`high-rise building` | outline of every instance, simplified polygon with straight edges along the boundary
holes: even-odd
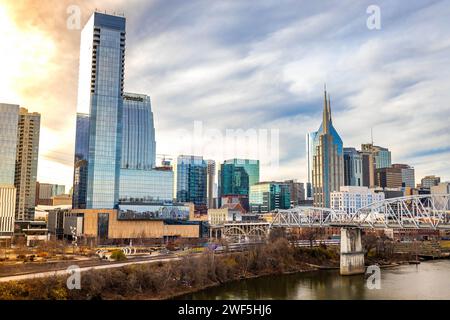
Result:
[[[402,180],[402,187],[406,187],[413,188],[415,187],[415,172],[414,168],[406,164],[392,164],[392,168],[398,168],[401,170]]]
[[[232,164],[236,167],[241,167],[245,169],[245,171],[248,175],[249,182],[249,186],[250,186],[259,182],[260,174],[260,164],[259,160],[245,159],[238,159],[234,159],[225,160],[223,164]]]
[[[441,181],[440,177],[438,177],[434,175],[429,175],[431,176],[425,176],[425,177],[421,179],[421,187],[424,188],[429,189],[433,186],[437,186]]]
[[[176,198],[178,202],[191,202],[197,205],[207,205],[207,162],[200,156],[181,155],[177,158],[176,171],[177,180],[176,187]]]
[[[16,202],[16,220],[34,220],[35,199],[39,144],[40,126],[40,114],[35,112],[30,113],[24,108],[20,108],[17,135],[17,146],[15,172]]]
[[[323,118],[322,123],[314,138],[313,147],[313,158],[312,177],[313,185],[314,205],[320,207],[330,207],[330,193],[334,191],[338,191],[340,187],[344,182],[343,144],[339,135],[332,124],[330,101],[325,90],[324,93],[324,101]]]
[[[389,167],[390,168],[384,168],[376,169],[376,177],[377,185],[383,188],[401,188],[403,179],[402,178],[402,169]]]
[[[383,192],[376,192],[372,189],[366,187],[348,186],[342,186],[339,191],[335,191],[331,193],[331,208],[337,211],[345,212],[350,214],[355,213],[361,208],[365,207],[373,203],[383,201],[385,197]]]
[[[19,106],[18,105],[6,104],[0,103],[0,188],[0,238],[11,238],[13,234],[14,230],[16,195],[16,190],[14,184],[16,154],[17,150]]]
[[[363,186],[366,186],[370,188],[373,188],[377,186],[376,181],[376,170],[378,169],[391,167],[391,152],[386,148],[374,145],[371,143],[361,144],[361,150],[363,170]]]
[[[288,185],[289,189],[290,195],[291,206],[297,206],[301,204],[305,199],[305,191],[304,184],[295,180],[287,180],[283,182]]]
[[[215,180],[216,164],[214,160],[206,160],[207,164],[207,202],[208,208],[212,209],[215,208]]]
[[[237,166],[233,163],[222,163],[220,169],[219,188],[219,192],[220,196],[231,195],[247,195],[248,197],[250,184],[249,181],[249,176],[245,168],[241,166]]]
[[[250,186],[250,191],[249,200],[251,212],[256,213],[267,213],[272,211],[276,209],[286,209],[290,208],[291,204],[291,200],[290,196],[289,185],[284,183],[276,182],[261,182]]]
[[[74,167],[73,190],[72,204],[74,209],[82,209],[86,208],[87,182],[88,161],[89,145],[89,114],[81,113],[77,113],[76,122],[76,131],[75,152]]]
[[[86,208],[112,208],[117,205],[119,196],[119,179],[121,160],[122,129],[125,46],[125,18],[121,17],[94,12],[81,32],[80,49],[80,64],[78,94],[78,111],[84,111],[89,110],[89,142],[86,202]]]
[[[138,169],[149,170],[155,167],[156,147],[153,113],[151,107],[150,97],[147,95],[131,93],[124,93],[123,99],[122,144],[121,169]]]
[[[77,136],[74,171],[74,189],[73,204],[74,208],[103,209],[121,208],[126,205],[127,210],[146,211],[137,207],[156,203],[160,204],[173,201],[174,174],[170,166],[155,168],[156,148],[154,122],[151,101],[148,95],[123,92],[125,49],[125,18],[117,16],[95,12],[84,27],[81,35],[80,52],[80,71],[78,101],[78,110],[89,110],[89,115],[78,113],[77,118]]]
[[[317,131],[313,132],[310,132],[306,134],[306,147],[307,169],[307,174],[306,195],[306,199],[309,200],[313,200],[312,176],[313,161],[314,147],[313,149],[314,143],[314,139],[317,133]]]
[[[363,179],[362,176],[362,155],[354,148],[344,148],[344,186],[362,186]]]

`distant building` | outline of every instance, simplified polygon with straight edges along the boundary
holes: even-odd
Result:
[[[363,174],[363,181],[362,185],[371,188],[377,187],[376,171],[377,169],[386,168],[391,166],[391,152],[386,148],[379,146],[374,145],[371,143],[361,145],[362,166],[363,168],[362,172]]]
[[[289,185],[279,182],[260,182],[250,187],[250,193],[249,197],[250,209],[252,213],[265,213],[270,212],[276,209],[286,209],[290,208],[291,204],[290,194],[289,189]]]
[[[36,184],[38,159],[40,128],[40,114],[35,112],[30,113],[24,108],[20,108],[19,114],[17,146],[15,173],[16,201],[16,220],[29,221],[34,219],[34,214],[36,190]]]
[[[376,169],[376,175],[377,185],[383,188],[401,188],[402,186],[403,181],[402,176],[402,169],[398,168],[394,168],[390,167],[392,168],[384,168]]]
[[[247,212],[250,210],[249,205],[249,196],[247,195],[242,195],[238,194],[236,195],[225,195],[220,198],[221,207],[228,205],[233,205],[238,204]]]
[[[0,102],[0,238],[11,238],[13,234],[14,229],[16,198],[16,189],[14,185],[16,153],[17,152],[19,107],[18,105],[4,104]]]
[[[429,175],[431,176],[425,176],[425,177],[421,179],[421,184],[422,188],[426,188],[429,189],[433,186],[437,186],[441,181],[441,178],[437,176],[433,175]]]
[[[259,160],[241,159],[230,159],[221,164],[219,172],[219,187],[218,185],[219,200],[224,196],[236,195],[247,196],[248,200],[250,186],[259,182]],[[248,210],[248,204],[244,205],[245,209]],[[223,204],[219,201],[219,206]]]
[[[228,205],[218,209],[208,209],[208,221],[210,225],[220,225],[225,223],[236,222],[241,222],[242,220],[243,208],[238,204],[233,205]]]
[[[44,183],[36,182],[36,194],[35,205],[51,205],[52,201],[52,197],[65,194],[65,186],[63,185]]]
[[[333,126],[331,114],[330,99],[327,100],[327,94],[324,90],[324,99],[323,118],[322,123],[314,138],[313,147],[313,163],[312,174],[314,201],[314,205],[318,207],[330,207],[330,193],[334,191],[338,191],[340,186],[344,184],[343,144],[339,135]]]
[[[291,201],[291,206],[297,206],[301,204],[305,199],[305,191],[304,184],[295,180],[287,180],[283,182],[289,186],[290,197]]]
[[[442,182],[437,185],[433,186],[430,187],[431,194],[450,194],[450,182]]]
[[[407,187],[414,188],[415,186],[415,172],[414,168],[406,164],[392,164],[392,168],[397,168],[401,169],[402,181],[402,187]]]
[[[362,168],[362,157],[361,153],[354,148],[344,148],[344,186],[362,186],[363,181]]]
[[[317,131],[313,132],[310,132],[306,134],[306,147],[307,169],[307,176],[306,191],[306,195],[305,195],[307,200],[313,200],[312,176],[314,147],[313,149],[314,143],[314,139],[317,133]]]
[[[350,214],[355,213],[361,208],[365,207],[373,203],[385,200],[384,193],[380,192],[376,192],[366,187],[346,186],[341,186],[339,193],[336,191],[331,193],[331,208],[335,210],[345,212]]]
[[[208,208],[215,208],[215,182],[216,164],[214,160],[206,160],[207,166],[207,202]]]
[[[177,158],[176,171],[176,195],[177,201],[182,203],[191,202],[197,205],[207,205],[207,162],[200,156],[181,155]]]
[[[87,184],[89,141],[89,114],[77,113],[76,120],[76,129],[75,152],[74,165],[73,188],[73,208],[86,208]]]

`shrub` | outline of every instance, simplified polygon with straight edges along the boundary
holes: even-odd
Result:
[[[122,261],[127,259],[126,256],[122,250],[114,250],[112,253],[110,258],[115,260],[118,261]]]

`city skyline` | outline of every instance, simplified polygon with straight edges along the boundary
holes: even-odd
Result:
[[[446,164],[450,155],[447,99],[450,74],[436,70],[449,59],[443,55],[450,45],[441,40],[447,28],[443,1],[430,2],[426,5],[410,4],[406,13],[401,6],[381,2],[382,26],[380,30],[368,30],[365,24],[367,16],[364,4],[354,6],[348,12],[344,11],[345,3],[327,11],[325,5],[301,5],[304,13],[299,20],[292,19],[300,13],[289,14],[290,6],[275,7],[269,2],[259,10],[269,22],[265,27],[251,20],[246,3],[202,5],[180,3],[179,11],[173,13],[164,3],[154,2],[149,5],[136,0],[124,11],[124,3],[117,1],[108,6],[95,1],[88,5],[80,3],[83,25],[96,7],[109,13],[123,11],[127,20],[126,89],[149,94],[153,103],[158,154],[170,154],[174,157],[187,152],[178,149],[171,128],[192,129],[194,120],[203,121],[205,126],[219,129],[223,132],[228,128],[280,128],[280,160],[279,171],[261,167],[261,181],[292,179],[307,182],[304,134],[317,128],[322,113],[320,89],[325,81],[333,95],[333,119],[346,147],[357,147],[370,141],[370,128],[374,127],[374,143],[387,147],[392,151],[393,163],[407,163],[415,167],[417,181],[427,175],[435,174],[448,181],[450,170]],[[80,30],[68,30],[66,26],[68,2],[62,1],[56,6],[43,5],[30,15],[20,16],[25,23],[15,20],[25,8],[18,5],[0,5],[0,16],[7,31],[6,44],[14,47],[14,35],[26,36],[30,43],[38,42],[27,60],[15,65],[12,55],[4,80],[6,96],[2,95],[0,101],[19,105],[40,113],[42,121],[38,181],[65,184],[69,189],[72,183],[79,45]],[[422,40],[404,37],[402,29],[406,25],[411,29],[426,27],[428,32]],[[223,26],[218,18],[197,19],[209,13],[219,13],[226,18],[227,14],[240,17]],[[236,30],[241,26],[252,22],[259,27],[240,35]],[[43,20],[48,14],[55,16],[55,26]],[[167,13],[153,23],[146,23],[163,12]],[[420,22],[433,12],[434,21]],[[279,51],[285,46],[293,51],[288,54]],[[192,15],[180,17],[184,9],[190,11]],[[421,58],[421,64],[414,64],[414,58]],[[194,37],[196,41],[195,47],[189,43]],[[211,157],[207,154],[199,154],[207,160]],[[25,67],[33,61],[33,69]],[[33,21],[33,30],[26,22]],[[403,16],[407,23],[396,19]],[[11,72],[16,66],[17,76]],[[182,28],[192,22],[191,28]],[[213,159],[220,163],[226,159]],[[347,121],[358,117],[358,121]]]

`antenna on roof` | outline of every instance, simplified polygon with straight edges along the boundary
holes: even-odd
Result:
[[[373,127],[371,127],[371,143],[373,147]]]

